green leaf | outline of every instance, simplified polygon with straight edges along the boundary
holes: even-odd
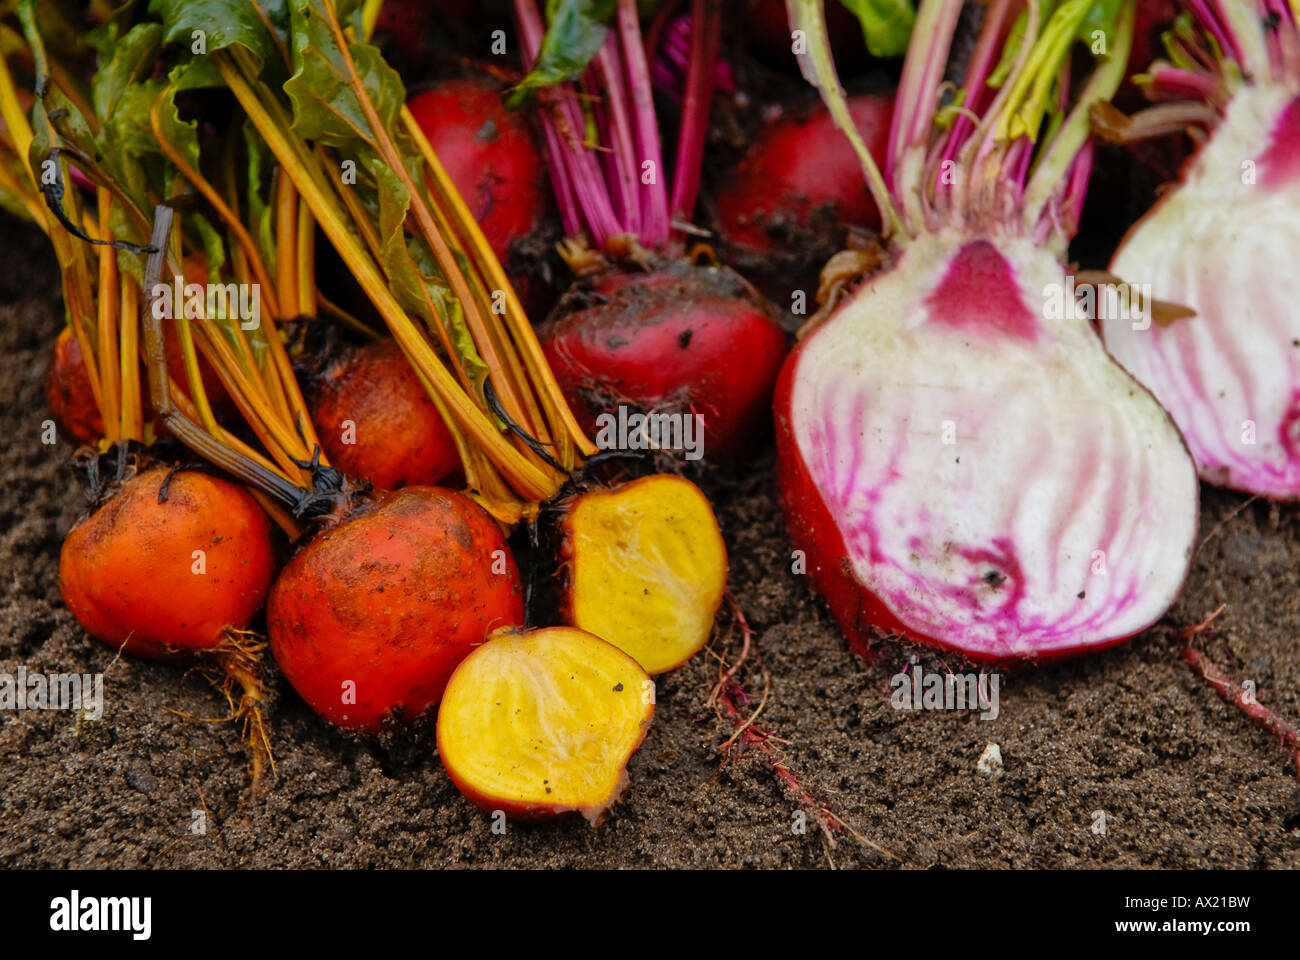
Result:
[[[356,140],[362,140],[377,150],[375,135],[351,85],[351,75],[329,25],[329,20],[320,0],[294,0],[292,16],[292,53],[295,70],[283,87],[293,106],[295,131],[303,137],[331,147],[346,147]],[[399,76],[384,60],[375,46],[352,42],[348,48],[360,80],[383,126],[390,131],[397,130],[401,107],[405,101],[405,89]]]
[[[915,8],[911,0],[841,0],[844,6],[857,17],[862,28],[868,51],[875,57],[892,57],[901,55],[907,51],[916,16]]]
[[[380,260],[393,293],[406,311],[422,318],[432,331],[436,331],[440,318],[446,325],[452,345],[476,389],[481,392],[489,370],[478,353],[470,330],[465,322],[463,305],[452,293],[431,252],[421,240],[407,236],[403,226],[409,206],[409,192],[394,171],[377,156],[371,155],[364,162],[378,187],[379,207]]]
[[[1110,47],[1110,38],[1114,35],[1117,19],[1125,0],[1097,0],[1084,16],[1076,34],[1079,40],[1090,46],[1093,42],[1095,34],[1100,33],[1106,38],[1106,50]]]
[[[274,223],[274,207],[269,194],[270,173],[276,168],[274,159],[265,143],[258,134],[251,121],[245,121],[243,128],[247,160],[247,189],[246,200],[251,231],[269,268],[273,266],[276,247]]]
[[[129,0],[116,9],[106,22],[86,33],[86,41],[96,51],[101,62],[106,61],[111,58],[114,48],[135,19],[142,0]]]
[[[990,74],[986,82],[987,87],[1000,88],[1007,78],[1013,68],[1021,47],[1027,27],[1027,14],[1022,11],[1014,22],[1005,42],[1001,56],[997,65]]]
[[[577,78],[601,49],[617,11],[617,0],[548,0],[547,9],[548,26],[532,70],[512,91],[507,99],[507,105],[513,108],[522,105],[535,91]]]
[[[179,43],[193,53],[201,40],[203,53],[208,54],[235,44],[245,46],[264,68],[281,62],[280,45],[284,40],[288,23],[288,9],[286,0],[149,0],[149,12],[161,19],[165,30],[164,44]]]

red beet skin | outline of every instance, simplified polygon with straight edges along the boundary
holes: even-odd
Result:
[[[795,549],[802,552],[807,574],[815,591],[823,597],[853,649],[861,656],[870,658],[872,628],[904,635],[911,634],[885,605],[858,582],[847,563],[848,548],[812,478],[794,437],[790,421],[790,397],[800,347],[795,347],[781,371],[775,387],[773,403],[775,414],[778,477],[783,510]]]
[[[765,130],[715,197],[720,232],[729,245],[750,253],[769,253],[793,241],[805,246],[815,242],[832,252],[842,247],[845,231],[851,226],[878,228],[881,217],[868,191],[858,159],[845,136],[836,127],[828,112],[820,105],[808,119],[785,118]],[[876,162],[882,166],[892,114],[892,97],[861,95],[848,100],[853,121]]]
[[[497,257],[504,263],[512,240],[532,234],[545,216],[547,196],[543,163],[523,114],[507,110],[501,100],[501,87],[489,81],[472,78],[459,78],[446,81],[412,98],[407,105],[478,222]]]
[[[560,385],[585,429],[597,434],[596,415],[625,403],[643,411],[699,413],[704,417],[704,457],[727,460],[745,455],[767,434],[767,418],[772,387],[785,353],[785,333],[763,310],[760,302],[730,270],[675,263],[653,274],[609,273],[575,287],[539,331],[543,348]]]

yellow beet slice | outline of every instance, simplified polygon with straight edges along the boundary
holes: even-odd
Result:
[[[569,622],[610,642],[635,658],[648,673],[657,674],[680,666],[706,644],[725,591],[728,555],[708,498],[691,482],[677,475],[653,475],[604,491],[584,493],[570,507],[565,523],[565,552],[571,564],[568,603]]]
[[[534,819],[577,811],[595,825],[627,786],[626,764],[645,736],[654,710],[654,683],[632,658],[598,637],[570,627],[552,627],[528,631],[499,630],[460,663],[446,686],[437,720],[437,744],[445,769],[460,791],[477,806],[519,819]]]

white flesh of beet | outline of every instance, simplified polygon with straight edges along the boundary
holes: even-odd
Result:
[[[1133,321],[1106,317],[1101,328],[1112,355],[1153,392],[1179,425],[1203,477],[1211,482],[1278,498],[1300,497],[1300,103],[1294,91],[1275,87],[1245,87],[1231,101],[1223,121],[1189,166],[1182,185],[1170,193],[1132,230],[1113,260],[1111,270],[1128,283],[1148,285],[1156,298],[1191,306],[1198,314],[1161,328],[1134,329]]]
[[[1199,490],[1194,467],[1174,423],[1149,394],[1110,359],[1086,319],[1048,319],[1046,292],[1065,285],[1064,270],[1051,254],[1023,238],[980,239],[949,229],[915,239],[892,270],[872,279],[807,340],[800,351],[789,403],[790,426],[809,473],[844,541],[854,577],[913,633],[986,659],[1063,653],[1123,639],[1154,623],[1174,601],[1185,578],[1196,533]]]

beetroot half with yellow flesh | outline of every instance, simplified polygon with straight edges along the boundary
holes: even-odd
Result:
[[[651,675],[681,666],[706,644],[726,588],[727,554],[715,516],[706,497],[692,482],[675,475],[652,475],[610,489],[584,493],[571,504],[564,522],[564,550],[571,566],[567,602],[570,624],[600,636],[632,656]]]
[[[459,790],[478,806],[521,819],[536,819],[577,811],[596,824],[627,788],[626,764],[643,740],[654,712],[654,683],[631,657],[595,636],[568,626],[527,631],[499,630],[462,662],[448,683],[438,715],[437,742],[442,763]]]

